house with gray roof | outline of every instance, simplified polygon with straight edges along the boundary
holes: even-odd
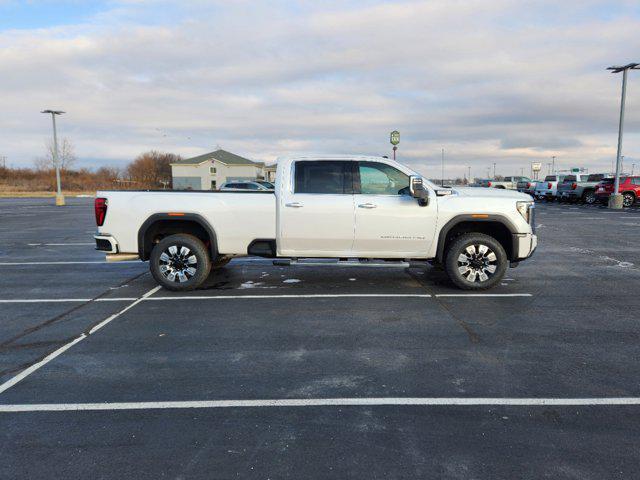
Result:
[[[191,158],[180,160],[171,164],[173,189],[216,190],[224,182],[236,180],[249,180],[264,179],[264,163],[256,162],[224,150],[218,150]]]

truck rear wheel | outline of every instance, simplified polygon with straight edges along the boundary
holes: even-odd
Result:
[[[150,258],[150,270],[156,282],[168,290],[177,291],[193,290],[203,283],[207,278],[211,269],[211,262],[209,254],[203,242],[194,236],[186,234],[175,234],[162,239],[152,250]]]
[[[494,238],[488,235],[479,233],[467,233],[458,237],[449,245],[445,254],[444,265],[445,271],[450,279],[458,288],[466,290],[482,290],[491,288],[503,278],[508,264],[508,259],[505,251],[501,244]]]

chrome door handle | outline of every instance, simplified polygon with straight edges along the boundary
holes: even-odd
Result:
[[[358,207],[361,208],[370,209],[377,208],[377,205],[372,203],[367,203],[363,204],[359,204]]]
[[[299,202],[293,202],[291,203],[286,203],[285,206],[288,207],[295,208],[299,208],[303,207],[303,204]]]

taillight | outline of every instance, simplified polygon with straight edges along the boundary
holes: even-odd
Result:
[[[527,189],[531,188],[531,183],[527,183]]]
[[[571,188],[573,190],[575,190],[577,187],[577,183],[572,183]]]
[[[491,187],[492,186],[492,182],[489,181],[488,183],[488,187]]]
[[[549,182],[547,188],[550,189],[552,188],[552,184],[553,183]]]
[[[97,226],[102,226],[104,223],[107,211],[108,205],[107,198],[95,198],[94,206],[95,208],[95,217]]]

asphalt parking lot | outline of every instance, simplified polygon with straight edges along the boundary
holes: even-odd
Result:
[[[198,291],[178,294],[157,289],[142,262],[107,264],[93,248],[93,199],[70,199],[67,208],[56,208],[46,199],[0,199],[0,478],[364,478],[543,478],[592,479],[637,477],[640,460],[637,438],[640,427],[639,332],[640,288],[640,208],[613,211],[597,206],[537,204],[539,247],[533,258],[508,272],[504,282],[486,294],[469,294],[452,288],[435,269],[278,267],[263,259],[235,259]]]

